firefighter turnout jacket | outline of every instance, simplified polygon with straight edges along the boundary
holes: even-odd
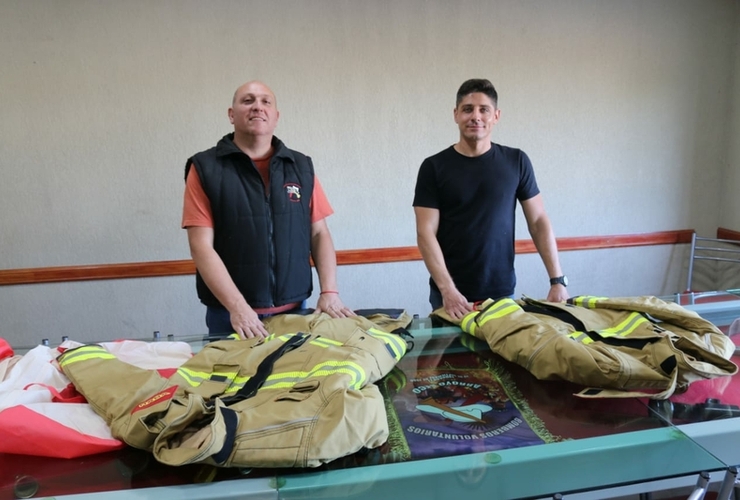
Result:
[[[460,320],[453,320],[441,307],[432,314],[459,325],[463,331],[487,342],[493,352],[525,368],[540,380],[564,380],[589,387],[577,395],[584,397],[648,397],[654,399],[665,399],[675,392],[682,392],[694,381],[736,374],[738,368],[730,359],[734,352],[734,343],[716,327],[694,312],[654,297],[613,298],[582,296],[569,299],[566,303],[538,301],[525,297],[521,300],[505,299],[496,301],[488,300]]]
[[[58,358],[59,366],[96,412],[106,420],[114,436],[137,448],[152,451],[157,460],[170,465],[204,463],[219,466],[266,467],[314,467],[365,448],[379,447],[389,437],[384,401],[374,382],[390,372],[406,351],[408,345],[395,328],[408,326],[411,318],[404,312],[397,319],[376,315],[377,323],[363,317],[333,319],[325,314],[276,316],[264,321],[270,334],[266,339],[224,340],[208,343],[169,378],[162,377],[157,371],[141,369],[121,361],[99,345],[87,345],[66,351]]]

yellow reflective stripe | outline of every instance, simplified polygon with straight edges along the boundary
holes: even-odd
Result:
[[[241,389],[250,379],[252,377],[237,377],[232,380],[230,385],[221,393],[224,394],[229,394],[234,393]]]
[[[227,338],[227,339],[240,340],[240,336],[235,332],[233,333],[231,333]]]
[[[520,306],[512,299],[502,299],[489,309],[481,314],[483,315],[477,319],[478,326],[482,326],[489,321],[493,319],[498,319],[513,313],[520,309]]]
[[[349,361],[328,361],[317,364],[309,371],[300,371],[277,373],[269,376],[262,388],[286,388],[291,387],[296,383],[312,377],[325,377],[340,373],[349,375],[351,379],[350,386],[352,388],[359,389],[365,385],[367,378],[365,371],[359,364]]]
[[[256,345],[260,345],[271,341],[278,340],[283,341],[281,342],[286,342],[290,339],[296,335],[296,333],[288,333],[282,334],[270,333],[265,337]]]
[[[400,360],[406,352],[407,348],[407,344],[399,335],[390,333],[374,328],[370,328],[368,331],[372,336],[384,341],[393,354],[395,360]]]
[[[577,331],[569,334],[568,335],[570,338],[578,342],[585,344],[589,344],[594,342],[594,340],[589,336],[586,333]]]
[[[626,336],[633,332],[634,330],[647,321],[642,315],[636,312],[633,312],[624,320],[616,326],[607,328],[596,332],[603,337]],[[572,339],[580,342],[584,344],[588,344],[594,342],[585,332],[574,332],[567,335]]]
[[[314,377],[323,377],[332,375],[336,373],[343,373],[349,375],[351,379],[350,388],[359,389],[365,385],[367,378],[365,370],[357,363],[349,361],[328,361],[316,365],[309,373],[305,375],[305,378]]]
[[[477,328],[482,326],[492,319],[498,319],[513,313],[522,308],[512,299],[507,299],[500,300],[490,307],[482,312],[475,311],[464,316],[460,325],[462,330],[475,336]]]
[[[207,372],[197,371],[184,367],[180,367],[177,371],[178,375],[186,381],[190,386],[197,387],[205,381],[210,379],[213,375],[226,377],[225,378],[233,385],[236,378],[237,372]]]
[[[316,337],[309,341],[309,343],[321,347],[328,347],[339,346],[343,345],[341,342],[331,339],[323,337]]]
[[[236,377],[231,381],[231,385],[225,390],[224,389],[224,394],[236,392],[244,386],[251,377]]]
[[[592,309],[595,308],[598,302],[603,300],[607,300],[607,297],[587,296],[579,296],[572,299],[572,303],[575,305]]]
[[[182,378],[190,385],[195,387],[199,386],[202,382],[210,376],[210,374],[206,372],[200,372],[189,369],[184,367],[179,367],[176,373]]]
[[[76,362],[94,359],[117,359],[116,356],[110,353],[101,346],[94,345],[96,346],[83,346],[64,354],[60,362],[60,366],[64,367]]]
[[[301,382],[308,378],[326,377],[336,374],[342,373],[350,376],[350,387],[354,389],[360,389],[365,385],[367,378],[366,374],[363,368],[356,363],[348,361],[326,361],[315,366],[309,371],[299,371],[278,373],[269,375],[260,390],[265,389],[284,389],[292,387],[297,383]],[[228,394],[236,392],[246,384],[250,377],[237,377],[230,387],[225,390],[223,394]]]
[[[367,378],[366,372],[359,364],[349,361],[328,361],[318,364],[309,371],[299,371],[278,373],[269,375],[260,390],[267,389],[281,389],[292,388],[295,384],[310,378],[326,377],[337,374],[344,374],[350,377],[350,388],[359,390],[366,384]],[[209,377],[208,373],[179,369],[177,373],[191,385],[196,387]],[[236,377],[228,388],[222,394],[224,395],[234,393],[241,389],[251,377]],[[192,378],[186,375],[194,375]]]
[[[465,315],[461,321],[460,327],[463,331],[468,333],[475,336],[477,325],[475,320],[479,314],[478,310]]]
[[[401,389],[405,386],[407,382],[407,378],[404,372],[398,369],[394,369],[384,378],[384,382],[387,387],[393,385],[395,390],[397,391]]]
[[[272,333],[265,337],[264,336],[263,343],[264,343],[275,340],[280,340],[284,342],[288,341],[288,340],[296,335],[296,333],[292,333],[280,334]]]
[[[626,319],[616,326],[599,331],[599,334],[605,337],[616,336],[626,336],[633,332],[634,330],[647,321],[642,315],[636,312],[632,312]]]

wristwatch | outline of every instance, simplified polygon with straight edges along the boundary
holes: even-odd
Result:
[[[558,284],[562,285],[565,287],[569,286],[568,285],[568,281],[567,276],[563,275],[562,276],[554,277],[555,278],[550,278],[550,286]]]

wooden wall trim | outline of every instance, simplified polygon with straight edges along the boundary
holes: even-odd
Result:
[[[740,231],[736,231],[721,227],[717,228],[717,238],[719,239],[736,240],[740,241]]]
[[[181,260],[109,264],[0,270],[0,286],[64,282],[173,276],[190,275],[195,274],[195,267],[191,259]],[[692,229],[633,234],[558,238],[559,251],[587,250],[658,245],[691,243]],[[346,250],[337,251],[337,265],[354,265],[395,262],[417,261],[422,259],[416,246]],[[532,240],[516,240],[516,254],[536,253]]]

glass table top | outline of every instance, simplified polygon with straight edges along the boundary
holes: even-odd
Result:
[[[740,376],[694,383],[687,392],[661,404],[641,399],[583,399],[572,395],[582,388],[563,382],[538,381],[522,368],[494,355],[485,343],[460,333],[458,327],[444,326],[425,318],[415,321],[411,328],[413,347],[392,372],[378,383],[385,400],[391,436],[384,446],[339,459],[316,469],[226,469],[203,465],[169,467],[155,461],[150,453],[130,448],[74,459],[62,459],[0,454],[0,498],[75,497],[83,493],[106,492],[105,498],[270,498],[293,499],[330,498],[374,499],[379,498],[451,498],[462,493],[471,498],[536,498],[721,470],[730,465],[688,436],[683,425],[722,419],[738,425],[732,427],[740,440]],[[740,297],[730,292],[724,300],[696,301],[689,306],[725,330],[740,313]],[[161,337],[149,341],[187,341],[195,352],[205,343],[202,337]]]
[[[397,365],[406,377],[402,381],[384,379],[384,393],[392,403],[408,448],[391,445],[388,449],[374,452],[373,461],[382,467],[349,469],[342,461],[330,464],[319,472],[278,475],[282,499],[317,498],[427,498],[432,491],[436,498],[452,498],[462,492],[475,498],[534,498],[676,476],[724,468],[722,463],[686,436],[680,429],[649,409],[644,400],[582,399],[572,395],[581,388],[566,383],[538,381],[522,368],[507,362],[490,352],[485,343],[458,334],[456,329],[436,328],[414,334],[422,341]],[[467,415],[441,414],[445,419],[434,418],[447,408],[439,408],[440,402],[471,409]],[[485,387],[484,394],[474,389],[475,384]],[[474,411],[475,405],[482,407],[482,414]]]

